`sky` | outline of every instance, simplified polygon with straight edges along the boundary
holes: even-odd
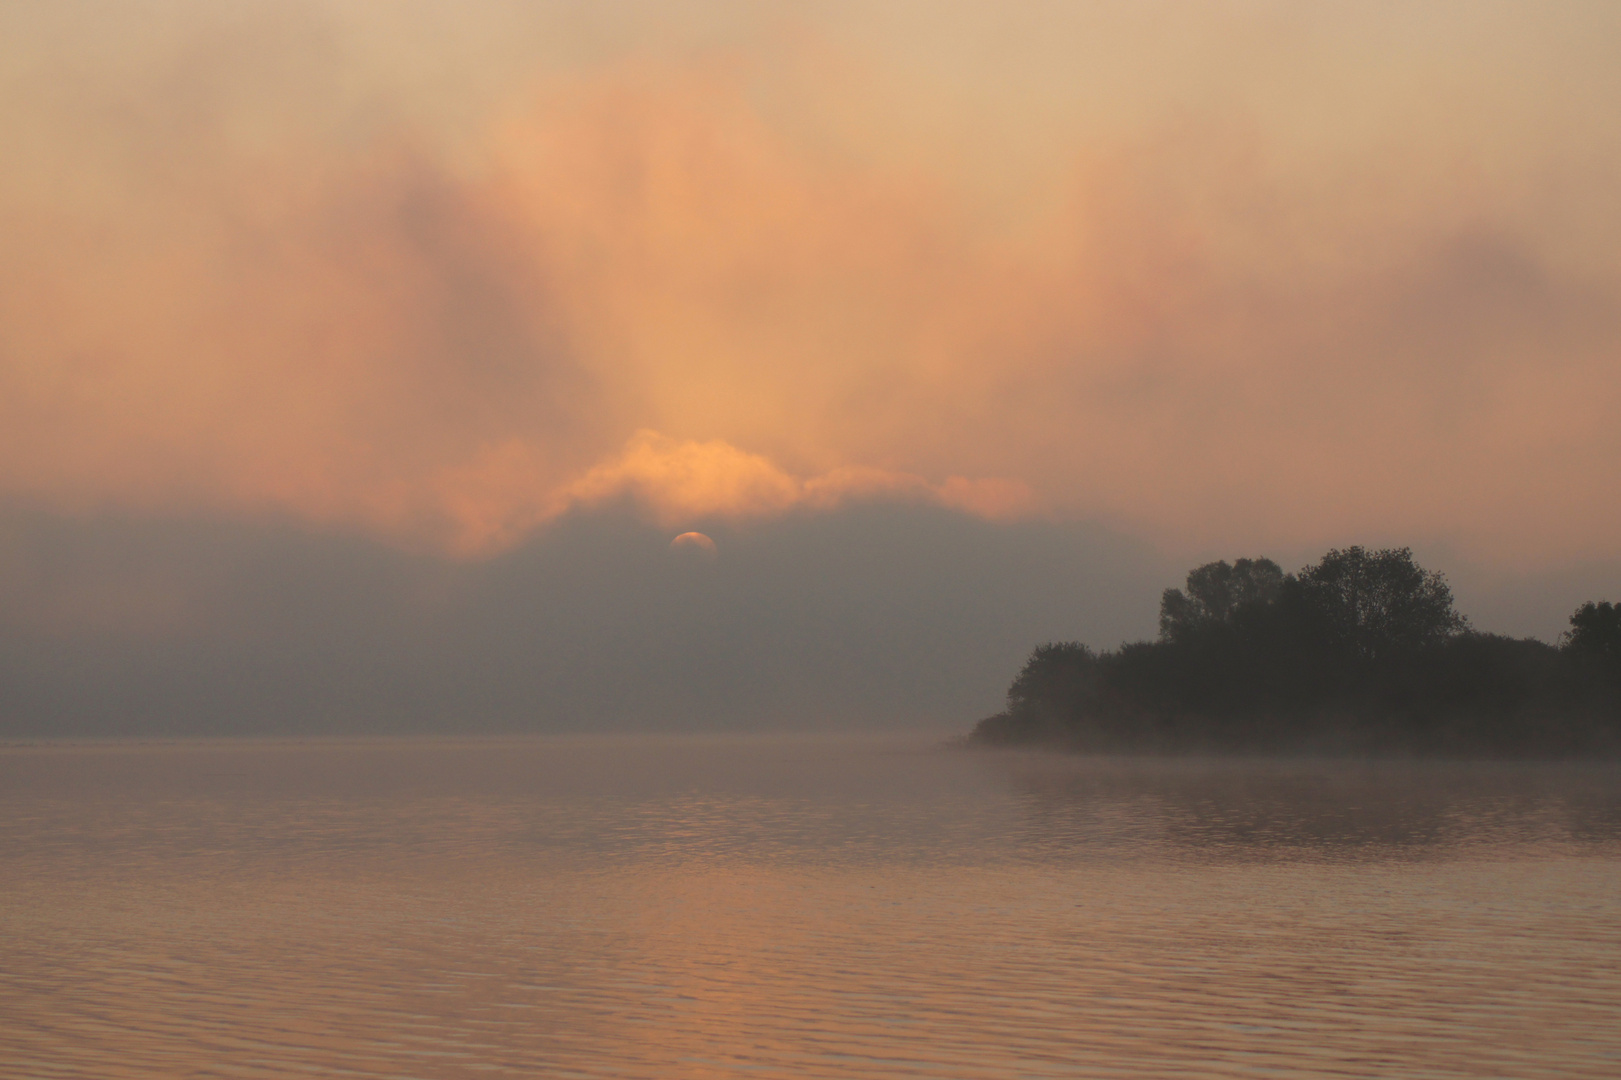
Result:
[[[1553,638],[1580,600],[1621,595],[1621,502],[1614,498],[1621,401],[1621,13],[1614,3],[1039,2],[349,2],[345,0],[69,2],[0,8],[0,523],[0,603],[13,714],[107,728],[230,713],[252,697],[289,723],[400,710],[378,672],[415,655],[421,720],[650,724],[970,721],[993,707],[1020,654],[1049,635],[1105,646],[1152,633],[1157,592],[1205,559],[1266,555],[1297,567],[1333,545],[1412,545],[1483,629]],[[541,678],[496,662],[476,693],[456,682],[458,648],[475,639],[494,652],[596,657]],[[708,585],[671,561],[668,538],[695,528],[717,538]],[[268,562],[285,575],[279,597],[230,585]],[[607,613],[628,654],[574,631]],[[521,618],[502,606],[528,589],[538,604]]]

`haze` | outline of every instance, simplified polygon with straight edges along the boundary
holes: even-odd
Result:
[[[1621,11],[1612,3],[1096,3],[1092,4],[360,3],[239,2],[15,4],[0,13],[0,500],[0,689],[12,731],[525,726],[967,723],[991,710],[1023,652],[1052,637],[1104,645],[1151,633],[1157,592],[1204,559],[1269,555],[1292,569],[1334,544],[1412,544],[1481,629],[1553,638],[1577,602],[1617,595],[1621,386]],[[691,529],[715,537],[710,569],[670,562],[668,539]]]

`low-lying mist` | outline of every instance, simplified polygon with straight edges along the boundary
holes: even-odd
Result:
[[[1166,569],[1148,546],[1092,526],[1046,523],[1002,524],[928,505],[866,505],[739,528],[699,522],[718,547],[714,561],[695,561],[670,548],[671,531],[644,524],[629,509],[569,517],[519,548],[485,562],[407,553],[364,536],[313,532],[292,523],[68,517],[13,509],[6,517],[0,637],[0,733],[18,735],[783,728],[960,726],[995,703],[1006,672],[1042,633],[1112,640],[1138,632]]]

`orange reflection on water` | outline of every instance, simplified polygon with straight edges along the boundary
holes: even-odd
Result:
[[[1242,1076],[1609,1076],[1621,1043],[1612,1021],[1621,1002],[1621,817],[1610,767],[1121,762],[982,756],[869,740],[634,740],[624,739],[7,748],[0,751],[1,1073],[121,1078],[208,1075],[771,1077]]]

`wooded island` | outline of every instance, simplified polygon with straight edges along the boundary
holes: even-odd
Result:
[[[1042,744],[1093,752],[1323,752],[1562,756],[1621,754],[1621,606],[1589,601],[1576,610],[1559,645],[1475,631],[1457,610],[1444,576],[1418,566],[1407,548],[1375,550],[1331,550],[1318,562],[1290,575],[1268,558],[1209,563],[1188,573],[1184,589],[1166,589],[1161,601],[1159,638],[1099,653],[1079,643],[1051,643],[1036,648],[1008,690],[1006,710],[979,722],[969,740],[982,745]]]

